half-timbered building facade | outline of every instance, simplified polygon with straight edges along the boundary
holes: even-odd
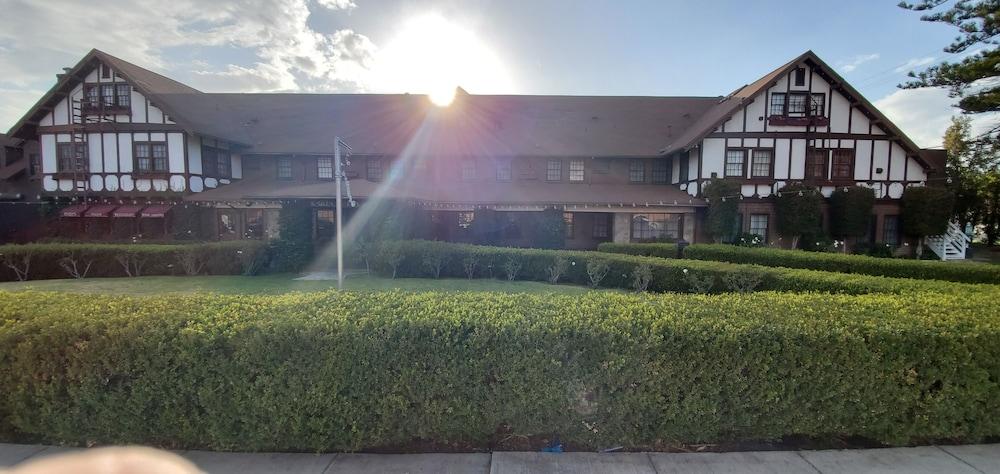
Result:
[[[898,200],[906,186],[925,185],[937,165],[882,114],[811,51],[725,97],[631,97],[470,95],[460,91],[451,107],[437,108],[424,96],[404,94],[207,94],[95,49],[72,68],[67,68],[54,86],[9,132],[14,139],[38,142],[39,168],[35,175],[41,196],[74,201],[61,211],[65,219],[164,220],[163,230],[169,234],[169,217],[184,207],[210,211],[199,219],[215,238],[264,238],[275,235],[278,210],[292,202],[308,202],[314,209],[314,231],[320,239],[329,237],[333,227],[333,136],[341,136],[354,149],[346,172],[354,198],[362,204],[382,197],[411,202],[439,227],[438,238],[459,238],[479,210],[497,211],[513,222],[524,213],[555,208],[565,213],[568,248],[591,248],[601,241],[707,240],[700,222],[706,206],[701,191],[716,178],[741,181],[741,229],[775,240],[771,197],[789,182],[809,182],[828,196],[837,186],[864,186],[874,189],[878,198],[873,240],[898,241]]]

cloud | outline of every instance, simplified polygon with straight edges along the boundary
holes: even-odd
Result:
[[[894,72],[899,73],[905,73],[930,64],[936,61],[937,58],[933,56],[927,56],[929,57],[917,58],[912,58],[902,65],[894,69]]]
[[[879,59],[880,55],[877,53],[867,54],[857,55],[846,60],[837,61],[838,68],[845,72],[851,72],[855,70],[860,66],[865,63]]]
[[[366,91],[372,58],[378,48],[365,36],[348,28],[328,33],[316,31],[309,22],[311,0],[216,0],[208,9],[202,0],[105,0],[98,9],[90,3],[73,0],[0,0],[0,10],[17,19],[0,29],[0,88],[22,90],[48,88],[62,67],[74,65],[90,48],[96,48],[175,78],[206,91]],[[11,113],[6,105],[0,115],[0,129],[10,126],[26,111],[27,106]],[[356,6],[353,0],[314,0],[327,9],[350,10]],[[235,52],[224,57],[244,58],[237,64],[198,56],[201,51]],[[13,93],[2,92],[0,103],[9,103]]]
[[[920,89],[899,89],[873,103],[878,108],[918,145],[922,147],[939,147],[942,143],[942,138],[953,117],[961,113],[959,109],[953,106],[957,99],[949,97],[947,90],[940,88],[924,88]],[[984,132],[991,124],[995,125],[1000,115],[996,114],[982,114],[973,117],[972,128],[973,135]]]

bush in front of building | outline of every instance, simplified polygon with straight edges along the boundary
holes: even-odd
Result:
[[[854,296],[806,294],[644,295],[597,292],[571,296],[489,293],[323,292],[282,295],[179,295],[132,297],[28,292],[0,292],[0,439],[59,444],[146,444],[181,449],[321,452],[410,445],[424,441],[482,448],[499,445],[512,435],[534,438],[558,436],[561,442],[589,450],[612,446],[651,451],[689,443],[773,440],[789,434],[828,439],[856,435],[881,443],[974,442],[1000,434],[1000,417],[984,416],[1000,405],[1000,322],[982,309],[994,303],[992,296],[923,294]]]
[[[849,238],[855,241],[862,238],[871,232],[872,214],[876,197],[873,189],[860,186],[852,186],[835,189],[829,198],[830,222],[831,232],[833,236],[846,242]]]
[[[312,261],[314,252],[313,237],[313,216],[311,207],[306,203],[285,204],[280,211],[278,219],[279,231],[279,237],[268,243],[269,269],[275,272],[296,272],[301,270]]]
[[[815,234],[822,224],[821,206],[824,198],[814,186],[801,183],[791,183],[781,189],[775,199],[774,204],[776,215],[776,229],[780,235],[791,238],[791,248],[797,248],[801,236]]]
[[[734,180],[714,180],[704,187],[703,191],[704,197],[708,203],[708,208],[705,223],[707,232],[717,243],[732,240],[741,230],[735,226],[739,221],[738,199],[741,194],[741,184]]]
[[[760,281],[755,290],[796,291],[817,291],[854,294],[879,293],[901,293],[917,291],[956,292],[998,291],[996,287],[985,285],[966,285],[957,283],[861,275],[803,269],[785,268],[702,260],[661,258],[601,252],[494,247],[417,240],[382,243],[383,256],[388,248],[395,257],[391,266],[385,258],[380,258],[374,269],[378,275],[405,278],[427,278],[430,274],[423,258],[431,252],[444,260],[439,272],[435,269],[434,275],[444,278],[469,278],[462,263],[469,257],[493,263],[477,266],[478,270],[472,277],[491,277],[533,281],[549,281],[555,260],[561,256],[570,262],[558,281],[580,285],[592,285],[593,281],[587,271],[590,262],[607,263],[608,269],[598,283],[600,287],[630,289],[633,283],[632,275],[638,265],[649,264],[653,276],[648,285],[649,291],[666,292],[693,292],[691,274],[700,279],[699,289],[705,290],[703,282],[708,279],[712,282],[707,291],[714,292],[732,291],[726,284],[726,278],[733,274],[750,270],[758,274]],[[498,269],[492,276],[485,269],[491,265]],[[739,248],[731,245],[715,245],[715,247]],[[654,246],[666,244],[633,244],[647,246]]]
[[[211,275],[254,274],[258,272],[266,259],[265,244],[259,241],[229,241],[223,242],[180,244],[110,244],[88,243],[39,243],[0,245],[0,281],[159,275],[185,275],[206,274]]]
[[[916,251],[916,258],[921,258],[923,246],[920,242],[927,236],[939,235],[945,233],[952,215],[954,204],[954,194],[945,188],[922,186],[913,186],[905,188],[901,201],[901,218],[904,234],[917,238],[918,243],[915,247]]]
[[[860,255],[808,252],[770,248],[749,248],[723,244],[696,244],[685,247],[683,254],[684,259],[711,261],[813,270],[851,274],[910,279],[941,280],[950,282],[1000,284],[1000,266],[987,264],[971,263],[958,264],[946,262],[883,258]],[[602,243],[598,248],[600,252],[667,258],[676,258],[676,246],[667,244],[636,244]]]

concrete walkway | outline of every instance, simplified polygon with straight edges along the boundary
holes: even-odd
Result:
[[[987,445],[939,446],[861,450],[791,451],[675,454],[671,453],[565,453],[505,452],[462,454],[318,454],[262,453],[228,453],[197,451],[177,452],[210,474],[253,474],[262,473],[311,474],[346,473],[524,473],[603,473],[626,474],[710,473],[945,473],[1000,473],[1000,444]],[[28,460],[76,450],[77,449],[0,443],[0,469],[11,467]]]

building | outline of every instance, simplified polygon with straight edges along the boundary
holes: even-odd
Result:
[[[409,202],[433,224],[433,238],[461,240],[477,213],[494,212],[513,227],[528,213],[554,208],[564,212],[568,248],[592,248],[601,241],[708,240],[701,223],[706,205],[701,192],[711,180],[726,178],[741,181],[741,229],[776,240],[771,197],[789,182],[811,182],[827,196],[838,186],[872,187],[878,197],[872,240],[900,243],[899,200],[905,186],[924,185],[935,168],[920,148],[813,52],[807,52],[725,97],[623,97],[471,95],[459,90],[454,104],[441,109],[419,94],[256,94],[204,93],[95,49],[58,77],[56,85],[9,131],[12,138],[40,143],[40,195],[75,201],[60,212],[64,220],[87,222],[79,227],[95,238],[133,234],[176,236],[177,225],[197,222],[206,238],[259,238],[275,235],[278,210],[296,201],[312,206],[315,236],[329,239],[334,225],[333,143],[338,135],[353,148],[345,172],[360,210],[379,198]],[[197,217],[176,218],[184,208],[201,210]],[[517,245],[517,232],[506,236]]]

